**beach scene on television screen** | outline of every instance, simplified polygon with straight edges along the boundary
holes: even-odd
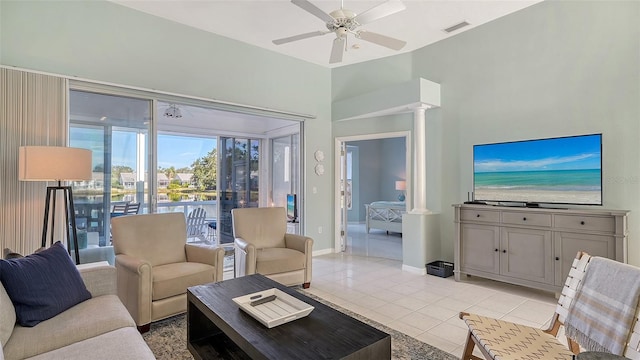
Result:
[[[599,135],[584,136],[481,145],[474,146],[474,199],[478,200],[504,202],[556,203],[573,204],[602,204],[601,140]]]

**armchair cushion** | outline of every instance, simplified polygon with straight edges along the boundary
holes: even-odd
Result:
[[[20,325],[32,327],[43,321],[53,317],[79,303],[92,297],[87,289],[74,263],[60,242],[56,242],[48,249],[25,257],[8,260],[0,260],[0,277],[16,310],[17,321]]]
[[[256,250],[256,272],[265,275],[287,272],[304,269],[306,265],[306,258],[305,254],[296,250],[285,248],[265,248]]]
[[[153,284],[152,299],[154,301],[159,300],[178,295],[184,294],[186,288],[197,285],[206,284],[215,281],[215,268],[206,264],[191,262],[185,262],[183,263],[175,263],[156,266],[152,269]]]
[[[123,216],[112,219],[112,235],[115,254],[144,254],[144,259],[153,266],[186,261],[184,246],[186,242],[186,222],[184,214],[175,212],[176,213],[147,214]]]
[[[285,247],[286,219],[286,214],[283,208],[240,208],[232,210],[232,219],[234,235],[235,238],[241,238],[253,244],[258,248]]]

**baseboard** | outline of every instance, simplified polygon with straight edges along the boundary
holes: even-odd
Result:
[[[421,275],[426,275],[426,268],[422,267],[423,268],[418,268],[411,266],[403,264],[402,266],[402,270],[411,273]]]
[[[315,251],[312,252],[312,256],[318,256],[330,254],[334,253],[334,249],[333,248],[329,248],[327,249],[323,249]]]

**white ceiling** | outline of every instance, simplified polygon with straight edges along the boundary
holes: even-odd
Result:
[[[165,115],[170,103],[159,100],[157,112],[157,121],[158,130],[162,131],[194,135],[210,136],[219,135],[223,136],[252,135],[258,137],[266,137],[275,132],[298,125],[298,121],[280,119],[271,117],[220,110],[181,103],[171,103],[177,105],[181,114],[181,118],[172,118]],[[151,118],[151,101],[123,96],[114,96],[82,91],[70,91],[70,118],[76,121],[95,122],[126,128],[146,128],[148,122]]]
[[[400,52],[348,36],[347,50],[341,63],[329,64],[329,56],[335,34],[329,34],[274,46],[272,40],[320,30],[327,30],[324,22],[287,0],[110,0],[116,3],[147,13],[200,29],[327,67],[341,66],[412,51],[506,15],[541,1],[537,0],[404,0],[405,10],[362,26],[359,28],[407,41],[407,45]],[[360,13],[385,1],[344,0],[344,8]],[[316,6],[327,13],[340,8],[341,0],[309,0]],[[442,30],[463,21],[469,22],[468,26],[449,34]]]

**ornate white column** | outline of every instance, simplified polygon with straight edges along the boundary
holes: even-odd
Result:
[[[426,110],[430,108],[428,105],[419,105],[414,110],[414,142],[415,150],[414,157],[413,194],[413,208],[410,213],[423,214],[432,213],[427,209],[426,202],[427,183],[426,182],[427,174],[426,157],[426,119],[425,114]]]

